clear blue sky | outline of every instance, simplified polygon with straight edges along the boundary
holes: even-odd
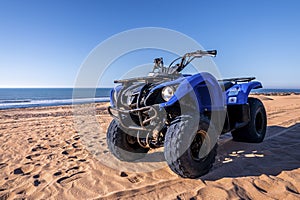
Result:
[[[149,1],[133,0],[104,0],[100,1],[92,0],[84,1],[68,0],[0,0],[0,87],[72,87],[81,64],[92,49],[102,41],[119,32],[134,28],[147,27],[162,27],[172,29],[183,33],[193,38],[207,49],[217,49],[219,53],[215,61],[224,77],[249,76],[255,76],[262,81],[267,88],[300,88],[300,1],[296,0],[225,0],[171,1],[153,0]]]

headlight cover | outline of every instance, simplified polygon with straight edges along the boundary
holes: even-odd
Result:
[[[175,92],[175,88],[171,86],[167,86],[163,88],[162,91],[161,95],[162,95],[163,100],[168,101],[169,101],[174,94]]]

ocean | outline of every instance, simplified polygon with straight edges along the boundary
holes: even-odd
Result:
[[[91,89],[76,89],[76,91],[79,91],[79,95],[76,95],[76,98],[73,98],[73,88],[2,88],[0,91],[0,110],[6,109],[35,107],[46,106],[67,105],[84,103],[103,102],[108,102],[110,94],[111,88],[103,88]],[[252,92],[257,93],[288,93],[292,92],[296,93],[300,93],[300,89],[259,89]]]
[[[266,89],[262,88],[264,89],[258,89],[251,91],[254,93],[300,93],[300,89]]]
[[[46,106],[67,105],[84,103],[103,102],[108,102],[111,88],[97,88],[96,90],[93,88],[76,89],[76,98],[73,98],[73,88],[0,88],[0,110],[6,109],[19,108],[37,107]]]

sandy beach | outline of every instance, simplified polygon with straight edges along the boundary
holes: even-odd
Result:
[[[269,96],[259,95],[266,108],[268,116],[268,125],[266,138],[263,143],[258,144],[240,143],[232,141],[230,133],[224,135],[220,138],[217,158],[212,170],[206,175],[198,179],[183,179],[173,173],[166,164],[160,151],[151,153],[147,160],[136,163],[121,163],[113,159],[106,146],[106,137],[105,133],[111,119],[106,110],[108,103],[101,103],[81,106],[76,110],[71,106],[60,106],[4,110],[0,111],[0,200],[9,199],[147,199],[278,199],[300,199],[300,95],[291,95],[285,96]]]

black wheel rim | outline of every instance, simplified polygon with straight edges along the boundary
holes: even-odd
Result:
[[[190,146],[191,157],[195,160],[198,161],[202,159],[202,158],[199,157],[200,150],[202,146],[203,143],[203,139],[206,133],[206,132],[207,131],[201,130],[197,132]]]
[[[256,131],[258,134],[262,134],[264,127],[264,120],[263,115],[261,111],[262,110],[259,110],[256,115],[255,120],[255,127]]]
[[[132,136],[127,134],[126,137],[126,141],[127,139],[128,144],[133,145],[137,142],[136,137]]]

